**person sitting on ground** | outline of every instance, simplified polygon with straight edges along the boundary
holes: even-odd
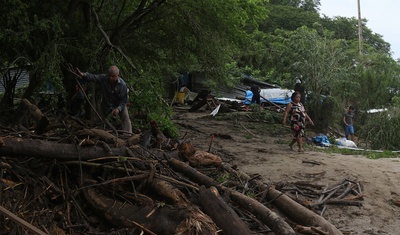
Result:
[[[100,84],[102,92],[101,112],[99,112],[101,118],[106,118],[110,113],[114,116],[119,115],[121,119],[121,123],[122,129],[128,133],[132,133],[132,125],[130,120],[127,106],[128,100],[128,90],[127,86],[125,82],[119,75],[119,68],[116,66],[110,66],[107,74],[98,74],[82,73],[77,67],[77,73],[79,77],[85,81],[92,82],[96,82]]]

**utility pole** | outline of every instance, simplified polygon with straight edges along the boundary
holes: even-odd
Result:
[[[361,55],[363,50],[363,46],[362,29],[361,12],[360,4],[360,0],[356,0],[358,1],[358,28],[359,44],[359,52]]]

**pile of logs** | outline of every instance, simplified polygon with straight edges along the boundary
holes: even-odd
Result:
[[[301,181],[297,182],[288,183],[284,184],[280,190],[287,193],[289,195],[296,201],[306,207],[321,215],[322,216],[326,210],[328,205],[343,205],[361,207],[362,203],[361,201],[365,196],[362,192],[362,188],[361,183],[356,180],[345,178],[340,182],[332,186],[324,186]]]
[[[358,183],[345,180],[342,187],[324,188],[316,201],[309,205],[300,203],[275,185],[267,184],[238,170],[223,161],[220,157],[208,152],[197,149],[183,139],[171,139],[162,134],[155,122],[151,123],[152,130],[147,135],[145,131],[122,138],[113,131],[89,128],[81,121],[67,116],[61,122],[49,119],[48,127],[41,127],[40,134],[34,132],[35,128],[1,127],[0,135],[0,234],[50,234],[225,234],[229,235],[262,234],[325,234],[338,235],[343,233],[311,209],[332,202],[333,197],[344,187],[345,191],[361,193]],[[344,191],[334,200],[346,200]],[[298,193],[306,193],[298,187]]]

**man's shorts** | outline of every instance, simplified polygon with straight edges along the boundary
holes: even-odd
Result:
[[[348,125],[347,127],[346,125],[345,131],[345,135],[346,137],[351,134],[354,134],[354,129],[353,125]]]

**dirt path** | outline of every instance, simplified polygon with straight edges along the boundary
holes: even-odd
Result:
[[[287,145],[291,137],[289,130],[278,126],[271,128],[272,124],[266,124],[235,120],[219,121],[219,116],[213,117],[209,116],[207,112],[193,113],[179,112],[173,120],[181,126],[181,133],[199,149],[208,150],[210,145],[211,134],[214,133],[215,138],[210,151],[221,156],[225,161],[237,166],[242,171],[250,175],[259,174],[264,182],[286,182],[307,181],[317,184],[332,186],[347,178],[359,182],[362,186],[362,192],[365,196],[361,207],[349,206],[338,206],[330,205],[322,215],[345,234],[360,235],[380,235],[385,234],[396,235],[400,234],[400,207],[394,205],[393,201],[400,200],[400,159],[384,159],[372,160],[360,155],[352,155],[332,154],[319,150],[316,146],[306,145],[306,153],[300,153],[290,150]]]

